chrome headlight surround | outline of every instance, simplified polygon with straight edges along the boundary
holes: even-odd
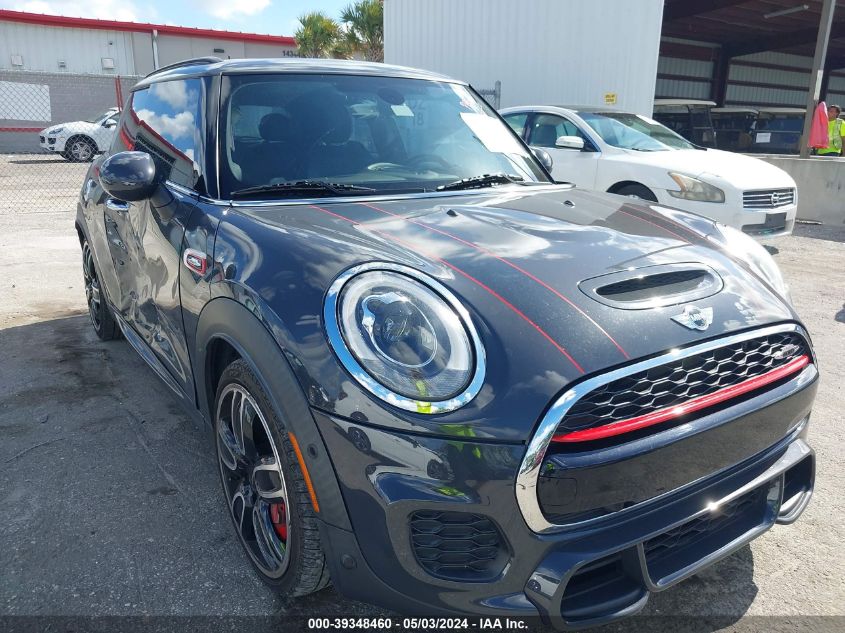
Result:
[[[336,278],[327,292],[323,310],[324,323],[329,343],[343,366],[362,387],[380,400],[403,410],[425,414],[435,414],[453,411],[468,404],[479,392],[483,386],[486,370],[486,357],[484,348],[468,312],[454,294],[440,282],[411,267],[387,262],[370,262],[349,268]],[[443,400],[428,400],[421,398],[414,398],[398,393],[375,378],[352,351],[343,331],[342,314],[344,297],[343,289],[355,279],[372,272],[380,272],[406,278],[415,283],[423,286],[457,317],[466,335],[469,347],[466,351],[474,360],[474,366],[469,380],[460,392]]]
[[[775,289],[779,295],[791,304],[792,302],[788,286],[777,264],[767,250],[752,237],[735,228],[716,222],[717,234],[708,235],[708,239],[718,244],[735,258],[744,262],[760,277]]]
[[[677,191],[669,189],[666,191],[673,197],[686,200],[715,203],[725,203],[725,194],[723,190],[699,178],[685,174],[671,171],[667,173],[675,182],[679,188]]]

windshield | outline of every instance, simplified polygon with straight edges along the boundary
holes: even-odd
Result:
[[[582,119],[608,144],[620,148],[641,151],[661,151],[675,149],[695,149],[694,145],[660,123],[637,114],[612,112],[578,112]]]
[[[465,86],[445,82],[372,76],[290,74],[225,76],[221,128],[221,196],[228,197],[233,191],[308,180],[365,187],[380,193],[434,191],[439,186],[487,174],[506,174],[528,183],[547,180],[533,156],[506,124]]]
[[[111,109],[100,113],[96,116],[85,120],[85,122],[90,123],[97,123],[109,115],[114,113]]]

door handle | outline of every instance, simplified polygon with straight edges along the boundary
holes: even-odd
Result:
[[[112,198],[106,198],[105,203],[107,209],[118,212],[128,212],[129,208],[129,203]]]

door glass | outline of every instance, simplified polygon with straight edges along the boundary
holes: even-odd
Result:
[[[125,131],[121,130],[115,142],[128,148],[149,153],[156,164],[157,173],[162,177],[190,188],[195,188],[200,177],[198,161],[202,154],[203,140],[202,100],[203,84],[199,79],[160,82],[153,84],[148,88],[134,92],[130,101],[128,116],[123,116]]]
[[[555,143],[558,137],[563,136],[575,136],[583,139],[585,143],[585,147],[591,147],[592,145],[589,140],[574,123],[563,117],[555,115],[545,114],[539,114],[535,118],[531,127],[529,143],[533,146],[555,148]]]
[[[517,134],[524,138],[525,126],[528,115],[527,113],[522,113],[520,114],[510,114],[503,117],[504,119]]]

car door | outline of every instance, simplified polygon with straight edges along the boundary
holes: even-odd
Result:
[[[203,153],[202,112],[204,85],[201,79],[167,81],[134,92],[113,147],[113,151],[128,149],[147,152],[153,157],[161,184],[154,196],[147,200],[130,203],[104,197],[103,218],[117,287],[108,289],[111,299],[125,323],[154,354],[171,376],[186,393],[193,393],[193,381],[182,321],[179,291],[180,258],[185,228],[196,207],[194,191],[201,182],[200,168],[194,158]]]
[[[93,131],[92,135],[98,147],[98,151],[102,152],[108,149],[112,145],[119,118],[119,113],[115,113],[99,122]]]
[[[526,124],[527,143],[534,147],[540,147],[548,151],[554,161],[552,174],[556,181],[569,182],[586,189],[595,189],[598,161],[601,154],[588,136],[572,121],[561,115],[546,113],[535,113]],[[584,140],[584,148],[580,150],[557,147],[555,143],[560,136],[575,136]]]

